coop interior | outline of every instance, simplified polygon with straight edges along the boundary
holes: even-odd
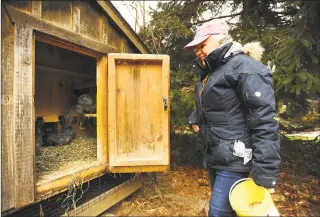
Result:
[[[96,84],[96,58],[38,41],[36,41],[35,46],[35,134],[36,166],[36,177],[37,185],[63,176],[75,173],[78,171],[98,165],[97,154],[97,127],[96,104],[96,95],[97,91]]]

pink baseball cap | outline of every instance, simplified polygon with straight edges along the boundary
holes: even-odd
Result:
[[[197,29],[194,39],[188,44],[184,47],[185,52],[189,52],[193,50],[195,46],[199,44],[204,41],[212,35],[228,35],[229,26],[228,25],[224,20],[219,19],[215,19],[208,22],[204,23],[201,27]]]

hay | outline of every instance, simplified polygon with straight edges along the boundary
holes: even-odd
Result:
[[[156,185],[151,175],[147,173],[142,174],[143,184],[141,189],[117,205],[107,211],[114,214],[117,216],[206,216],[207,214],[211,190],[209,185],[201,186],[195,180],[200,179],[208,179],[206,170],[200,169],[182,167],[176,168],[173,164],[173,168],[169,171],[165,173],[157,173],[158,185]]]
[[[60,146],[56,146],[42,147],[39,154],[37,154],[36,158],[37,184],[41,183],[61,177],[65,175],[72,174],[76,172],[93,166],[98,165],[97,156],[97,142],[96,138],[89,137],[85,136],[79,136],[72,140],[70,144]]]
[[[68,190],[63,201],[62,202],[62,208],[65,209],[65,215],[71,209],[76,209],[77,203],[82,197],[85,192],[89,189],[90,183],[90,181],[88,184],[86,188],[85,189],[83,188],[84,180],[79,178],[75,176],[73,176],[73,178],[71,182],[70,182],[68,186]]]

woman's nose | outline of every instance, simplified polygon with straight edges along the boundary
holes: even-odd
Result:
[[[196,56],[200,56],[201,55],[201,51],[199,50],[195,50],[195,54]]]

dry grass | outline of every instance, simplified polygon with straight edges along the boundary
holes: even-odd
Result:
[[[69,184],[68,187],[68,191],[63,195],[65,196],[62,202],[62,207],[65,211],[65,213],[72,209],[76,209],[77,202],[81,199],[84,193],[89,189],[90,183],[88,184],[86,188],[83,188],[84,180],[79,178],[77,175],[74,175],[72,180]]]
[[[143,178],[143,188],[112,208],[107,211],[108,213],[112,213],[118,216],[206,216],[208,209],[208,202],[210,195],[210,188],[207,179],[207,173],[204,169],[179,167],[174,166],[168,173],[158,173],[157,176],[158,186],[154,183],[150,174],[144,175]]]
[[[70,144],[59,146],[54,146],[42,147],[39,154],[37,154],[36,159],[37,182],[39,183],[57,178],[67,174],[74,173],[78,171],[92,166],[97,163],[97,142],[96,138],[89,137],[85,136],[81,136],[72,140]]]
[[[210,195],[211,194],[206,171],[196,166],[197,164],[196,156],[187,151],[192,148],[191,143],[191,139],[187,140],[188,137],[179,137],[172,140],[171,160],[179,164],[173,164],[170,171],[166,173],[158,173],[158,186],[153,183],[150,175],[144,176],[144,187],[106,212],[119,216],[204,216],[207,214]],[[320,161],[320,146],[311,141],[282,141],[281,148],[281,158],[282,156],[281,170],[279,182],[272,197],[275,204],[282,216],[320,216],[320,183],[319,179],[320,175],[319,169]]]

